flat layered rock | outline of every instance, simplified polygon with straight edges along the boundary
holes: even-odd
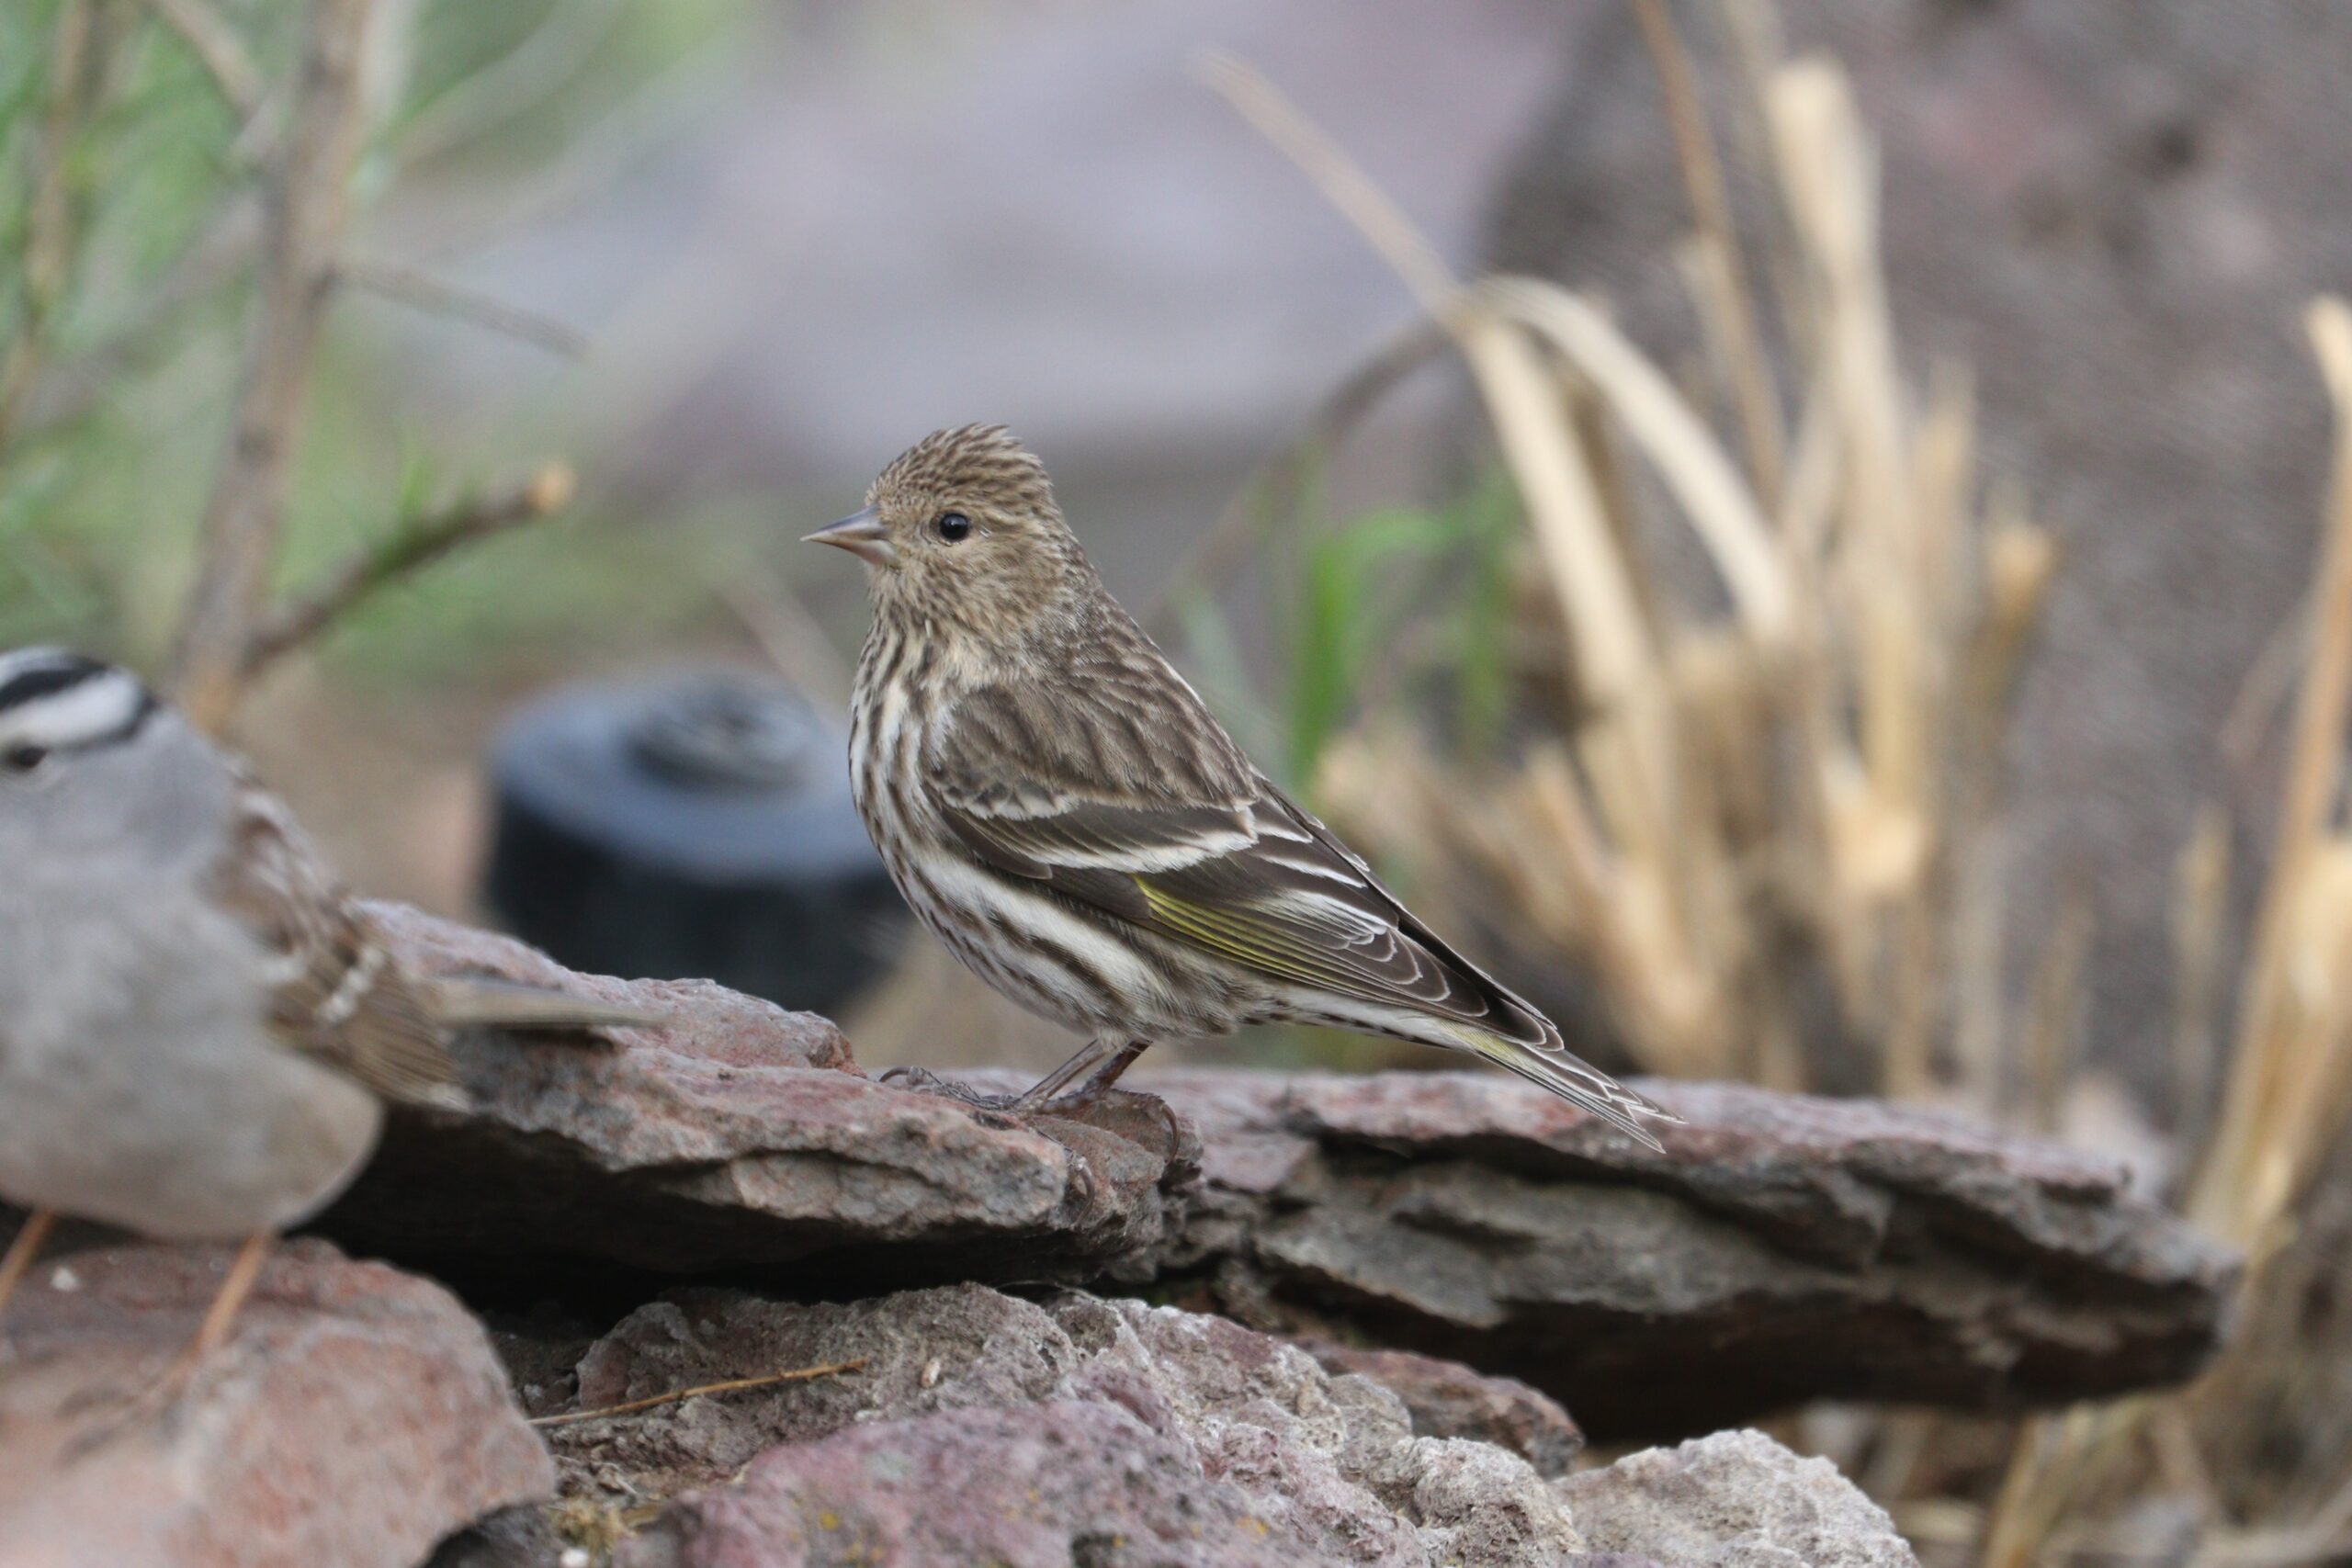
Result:
[[[511,940],[377,906],[406,961],[430,972],[496,974],[670,1013],[669,1026],[547,1040],[476,1031],[458,1043],[469,1109],[401,1111],[367,1177],[321,1224],[328,1235],[472,1285],[505,1275],[543,1295],[640,1275],[756,1280],[832,1300],[957,1280],[1148,1285],[1274,1332],[1427,1353],[1532,1384],[1606,1438],[1680,1436],[1827,1395],[1992,1408],[2054,1404],[2176,1382],[2192,1375],[2215,1346],[2233,1264],[2165,1212],[2133,1198],[2114,1162],[1931,1113],[1705,1085],[1645,1085],[1686,1119],[1655,1153],[1504,1074],[1473,1072],[1362,1077],[1148,1071],[1082,1120],[1015,1117],[867,1079],[833,1026],[707,985],[578,977]],[[1007,1075],[979,1074],[976,1088],[1017,1089]]]
[[[442,1539],[494,1511],[549,1495],[555,1477],[550,1457],[515,1407],[503,1372],[479,1325],[439,1287],[379,1265],[353,1262],[317,1241],[288,1244],[271,1258],[227,1346],[205,1363],[175,1402],[162,1397],[160,1376],[188,1342],[218,1288],[230,1254],[213,1248],[128,1247],[76,1254],[37,1269],[10,1304],[4,1333],[9,1359],[0,1377],[0,1540],[8,1568],[85,1568],[91,1564],[169,1564],[180,1568],[411,1568]]]
[[[1540,1091],[1487,1074],[1269,1077],[1222,1072],[1144,1077],[1201,1133],[1204,1170],[1183,1234],[1156,1259],[1163,1288],[1191,1280],[1196,1300],[1264,1327],[1426,1351],[1519,1378],[1562,1400],[1589,1432],[1615,1437],[1702,1431],[1809,1397],[1847,1396],[1993,1408],[2064,1402],[2186,1380],[2217,1346],[2234,1262],[2172,1215],[2133,1197],[2115,1162],[1925,1111],[1713,1085],[1644,1084],[1684,1120],[1654,1153]]]
[[[827,1280],[844,1288],[966,1278],[997,1280],[1105,1275],[1164,1238],[1174,1191],[1191,1179],[1191,1149],[1157,1103],[1121,1095],[1084,1122],[1043,1118],[1023,1122],[875,1082],[859,1071],[835,1026],[704,982],[628,982],[575,975],[519,942],[393,905],[370,907],[404,961],[424,973],[499,976],[667,1015],[664,1026],[545,1037],[469,1030],[456,1043],[467,1109],[403,1109],[392,1117],[377,1160],[319,1228],[355,1248],[427,1262],[458,1277],[544,1277],[547,1269],[590,1263],[673,1275],[764,1269],[825,1257]]]

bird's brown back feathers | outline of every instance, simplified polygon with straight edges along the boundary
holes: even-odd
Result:
[[[279,800],[247,778],[239,780],[230,845],[213,871],[212,894],[219,905],[242,919],[277,964],[268,1022],[280,1042],[331,1064],[386,1098],[407,1100],[435,1099],[456,1077],[442,1032],[419,994]]]

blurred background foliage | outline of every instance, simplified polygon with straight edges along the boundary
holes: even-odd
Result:
[[[0,17],[0,222],[23,266],[0,276],[8,355],[0,375],[0,639],[72,638],[153,666],[163,659],[193,566],[196,527],[217,464],[224,396],[237,367],[273,106],[293,69],[302,6],[275,0],[236,7],[231,46],[241,52],[224,75],[208,68],[174,7],[30,0]],[[379,10],[363,86],[366,135],[352,189],[362,209],[452,182],[494,189],[546,164],[581,133],[742,20],[734,1],[572,5],[437,0]],[[691,518],[675,519],[658,540],[614,525],[609,504],[538,536],[507,540],[436,572],[430,592],[407,592],[355,617],[342,647],[345,672],[398,682],[479,671],[485,658],[558,662],[590,641],[653,642],[692,619],[705,585],[678,561],[724,552]],[[343,287],[353,295],[314,376],[278,570],[288,585],[488,479],[493,462],[443,451],[408,400],[390,389],[398,313],[425,311],[451,329],[492,333],[577,369],[586,347],[568,329],[360,255]],[[514,410],[481,445],[526,456],[551,433],[527,410]]]

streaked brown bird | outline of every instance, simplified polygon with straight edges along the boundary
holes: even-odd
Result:
[[[871,835],[908,904],[970,969],[1026,1009],[1091,1036],[1087,1047],[1011,1103],[1023,1110],[1098,1097],[1155,1041],[1278,1021],[1317,1024],[1475,1053],[1559,1095],[1655,1148],[1645,1118],[1675,1119],[1571,1055],[1550,1020],[1461,956],[1374,879],[1363,860],[1257,770],[1098,577],[1063,518],[1043,465],[1001,427],[974,425],[930,434],[882,470],[860,512],[807,537],[851,551],[867,563],[876,615],[855,674],[851,744],[854,794]]]

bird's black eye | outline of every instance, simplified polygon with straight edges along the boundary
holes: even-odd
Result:
[[[940,537],[946,542],[958,542],[967,537],[973,529],[969,517],[959,512],[951,511],[941,513],[935,521],[934,526]]]
[[[41,766],[51,754],[49,749],[30,742],[19,742],[6,748],[5,751],[0,751],[0,765],[11,773],[21,774],[30,773]]]

